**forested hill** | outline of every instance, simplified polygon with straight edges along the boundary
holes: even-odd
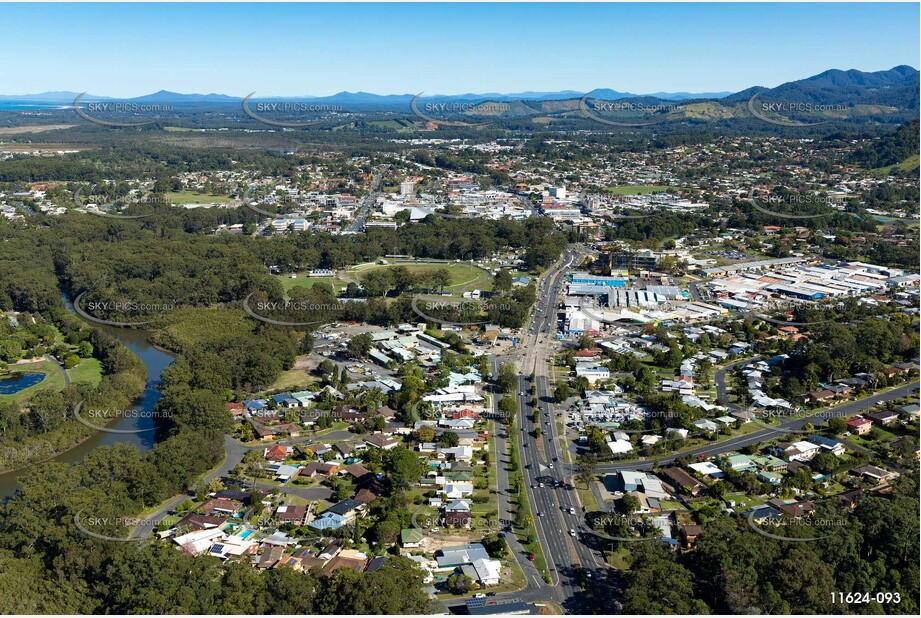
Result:
[[[853,156],[853,161],[868,169],[883,167],[900,163],[911,156],[919,154],[919,119],[914,119],[906,122],[891,134],[880,139],[874,143],[856,151]]]

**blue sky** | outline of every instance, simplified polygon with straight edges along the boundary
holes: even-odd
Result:
[[[82,5],[0,4],[4,58],[0,65],[0,94],[20,94],[56,90],[84,91],[109,96],[137,96],[162,89],[182,92],[275,95],[325,95],[344,90],[381,93],[438,93],[588,90],[604,87],[637,93],[661,91],[736,91],[753,85],[774,86],[832,68],[877,71],[903,64],[919,67],[918,3],[814,4],[462,4],[88,4]]]

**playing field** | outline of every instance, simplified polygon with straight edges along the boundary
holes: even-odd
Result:
[[[447,269],[450,274],[450,283],[444,290],[457,293],[475,289],[483,291],[491,290],[492,282],[492,274],[474,265],[464,262],[434,262],[392,261],[385,264],[367,263],[349,267],[345,273],[339,276],[331,277],[308,277],[306,273],[298,273],[295,279],[288,274],[276,276],[286,291],[296,287],[310,287],[319,282],[332,285],[336,293],[351,281],[359,283],[364,275],[374,270],[392,268],[396,266],[403,266],[411,273],[415,275],[443,268]]]
[[[195,193],[191,191],[181,191],[179,192],[168,192],[165,197],[170,203],[179,205],[190,204],[209,204],[231,202],[230,196],[224,195],[215,196]]]
[[[454,290],[466,287],[473,289],[487,290],[491,289],[492,277],[490,273],[474,265],[464,262],[411,262],[395,261],[386,265],[372,264],[360,265],[349,269],[349,275],[356,279],[373,270],[391,268],[395,266],[403,266],[414,275],[443,268],[449,270],[451,283],[445,289]]]
[[[291,278],[290,275],[278,275],[277,277],[280,281],[286,292],[291,289],[297,287],[310,287],[317,283],[326,283],[332,285],[334,290],[338,292],[340,288],[346,286],[347,282],[337,277],[309,277],[304,273],[298,273],[296,278]]]

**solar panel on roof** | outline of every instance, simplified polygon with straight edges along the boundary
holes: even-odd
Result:
[[[215,554],[219,554],[223,553],[224,549],[224,545],[222,544],[216,544],[210,548],[210,553]]]

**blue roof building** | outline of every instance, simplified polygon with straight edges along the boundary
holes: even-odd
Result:
[[[345,523],[345,517],[339,514],[326,511],[309,523],[308,526],[315,529],[322,530],[330,529],[335,530],[341,528]]]
[[[572,274],[571,278],[571,282],[577,284],[586,284],[607,287],[625,287],[627,282],[623,279],[618,277],[613,277],[594,275],[584,272],[577,272]]]

